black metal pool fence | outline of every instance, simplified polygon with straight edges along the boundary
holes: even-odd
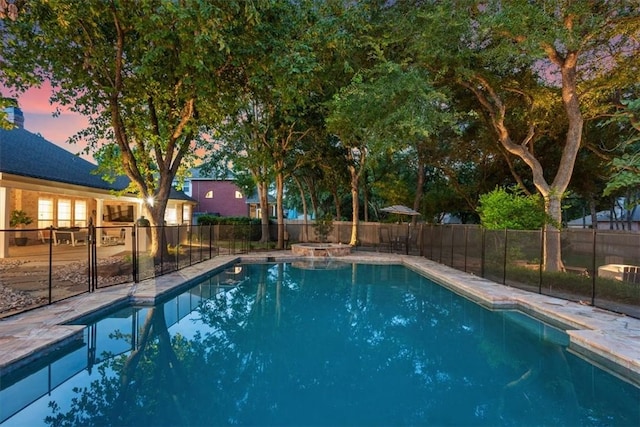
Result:
[[[550,272],[543,269],[543,230],[488,230],[476,225],[391,224],[362,222],[358,226],[356,250],[388,252],[420,256],[505,285],[596,306],[640,318],[640,233],[633,231],[566,229],[559,231],[564,271]],[[27,247],[10,245],[8,259],[0,264],[0,284],[26,296],[13,309],[0,311],[0,317],[108,286],[148,279],[184,268],[222,254],[238,254],[275,249],[278,232],[277,224],[269,224],[266,241],[261,241],[263,231],[260,225],[187,225],[158,227],[161,245],[165,250],[155,257],[150,256],[151,228],[137,226],[29,229],[21,230],[19,235],[28,239]],[[312,221],[288,221],[285,225],[285,248],[296,242],[334,242],[349,243],[352,230],[351,223],[335,221],[331,228],[319,234]],[[15,230],[3,230],[11,240],[17,235]],[[26,259],[39,262],[23,263]]]

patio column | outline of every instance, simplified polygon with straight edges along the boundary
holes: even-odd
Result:
[[[0,229],[4,230],[8,230],[10,228],[9,223],[10,223],[9,202],[9,189],[3,186],[0,186]],[[9,255],[9,232],[2,232],[0,235],[0,258],[7,258]]]

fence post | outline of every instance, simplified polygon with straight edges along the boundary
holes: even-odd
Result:
[[[433,254],[434,248],[434,229],[435,225],[434,224],[430,224],[430,254],[429,258],[430,260],[434,260]]]
[[[97,259],[96,236],[96,228],[93,223],[93,219],[91,217],[89,220],[87,241],[88,249],[88,273],[89,277],[88,290],[90,292],[94,292],[97,287]]]
[[[596,253],[597,247],[596,240],[597,230],[597,226],[593,228],[592,239],[592,292],[591,305],[593,306],[595,305],[596,289],[596,278],[597,274],[596,269]]]
[[[132,227],[132,266],[133,278],[135,283],[139,283],[140,279],[139,278],[139,257],[138,250],[137,229],[138,225],[134,224]]]
[[[213,225],[211,224],[208,225],[209,235],[209,259],[212,259],[212,247],[213,241],[212,243],[213,235]]]
[[[443,253],[442,255],[443,249],[444,231],[445,227],[444,225],[440,225],[439,228],[441,229],[440,236],[439,258],[439,260],[438,262],[442,264],[443,258]]]
[[[202,246],[203,238],[202,225],[198,224],[197,227],[198,227],[199,243],[199,252],[200,262],[204,261],[203,260],[203,244]]]
[[[486,256],[485,252],[486,240],[486,229],[483,227],[481,227],[481,277],[485,279],[485,260]]]
[[[180,254],[180,225],[175,226],[177,230],[176,241],[176,248],[175,246],[176,254],[175,258],[176,264],[175,269],[177,272],[180,268],[179,260]]]
[[[451,252],[450,257],[451,261],[450,265],[453,269],[454,265],[454,253],[455,233],[455,228],[452,224],[451,229]]]
[[[464,263],[464,271],[467,272],[467,265],[468,245],[468,228],[469,228],[466,224],[464,227],[464,257],[463,255]]]
[[[541,228],[540,233],[540,248],[539,271],[539,287],[538,285],[539,294],[542,294],[543,271],[544,261],[544,249],[545,235],[546,225],[545,225]]]
[[[49,256],[48,287],[48,304],[52,304],[52,272],[53,252],[53,241],[54,237],[52,224],[49,228]]]
[[[189,249],[189,266],[193,265],[192,264],[192,244],[193,232],[193,228],[187,228],[188,239]],[[187,224],[186,227],[189,227]]]
[[[504,241],[503,262],[503,274],[502,285],[506,285],[507,260],[508,250],[508,230],[509,229],[505,228],[504,237]]]
[[[165,232],[166,232],[164,224],[159,227],[159,228],[161,236],[160,237],[160,274],[161,276],[164,272],[164,268],[163,264],[164,262],[164,258],[163,256],[167,246],[166,237]],[[151,277],[156,277],[155,266],[155,260],[154,263],[154,267],[153,276]]]

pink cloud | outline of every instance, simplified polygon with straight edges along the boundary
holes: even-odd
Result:
[[[59,105],[51,104],[49,100],[52,92],[51,86],[49,82],[44,82],[42,86],[38,88],[32,88],[28,90],[23,94],[17,95],[6,89],[1,87],[3,96],[16,97],[25,119],[24,128],[33,133],[39,134],[50,142],[54,143],[71,152],[78,153],[85,148],[85,144],[79,145],[68,144],[67,140],[76,133],[88,126],[88,119],[82,115],[69,111],[67,107],[63,107]],[[56,117],[53,115],[57,107],[61,113]],[[91,156],[82,156],[90,160]]]

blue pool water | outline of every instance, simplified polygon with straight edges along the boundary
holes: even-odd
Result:
[[[488,311],[402,266],[345,264],[323,269],[311,269],[305,264],[256,264],[239,266],[206,279],[191,289],[156,306],[128,308],[89,322],[83,337],[54,356],[0,379],[0,426],[73,425],[168,426],[189,425],[467,425],[471,426],[578,425],[593,426],[640,425],[640,389],[591,365],[566,350],[567,334],[513,311]]]

